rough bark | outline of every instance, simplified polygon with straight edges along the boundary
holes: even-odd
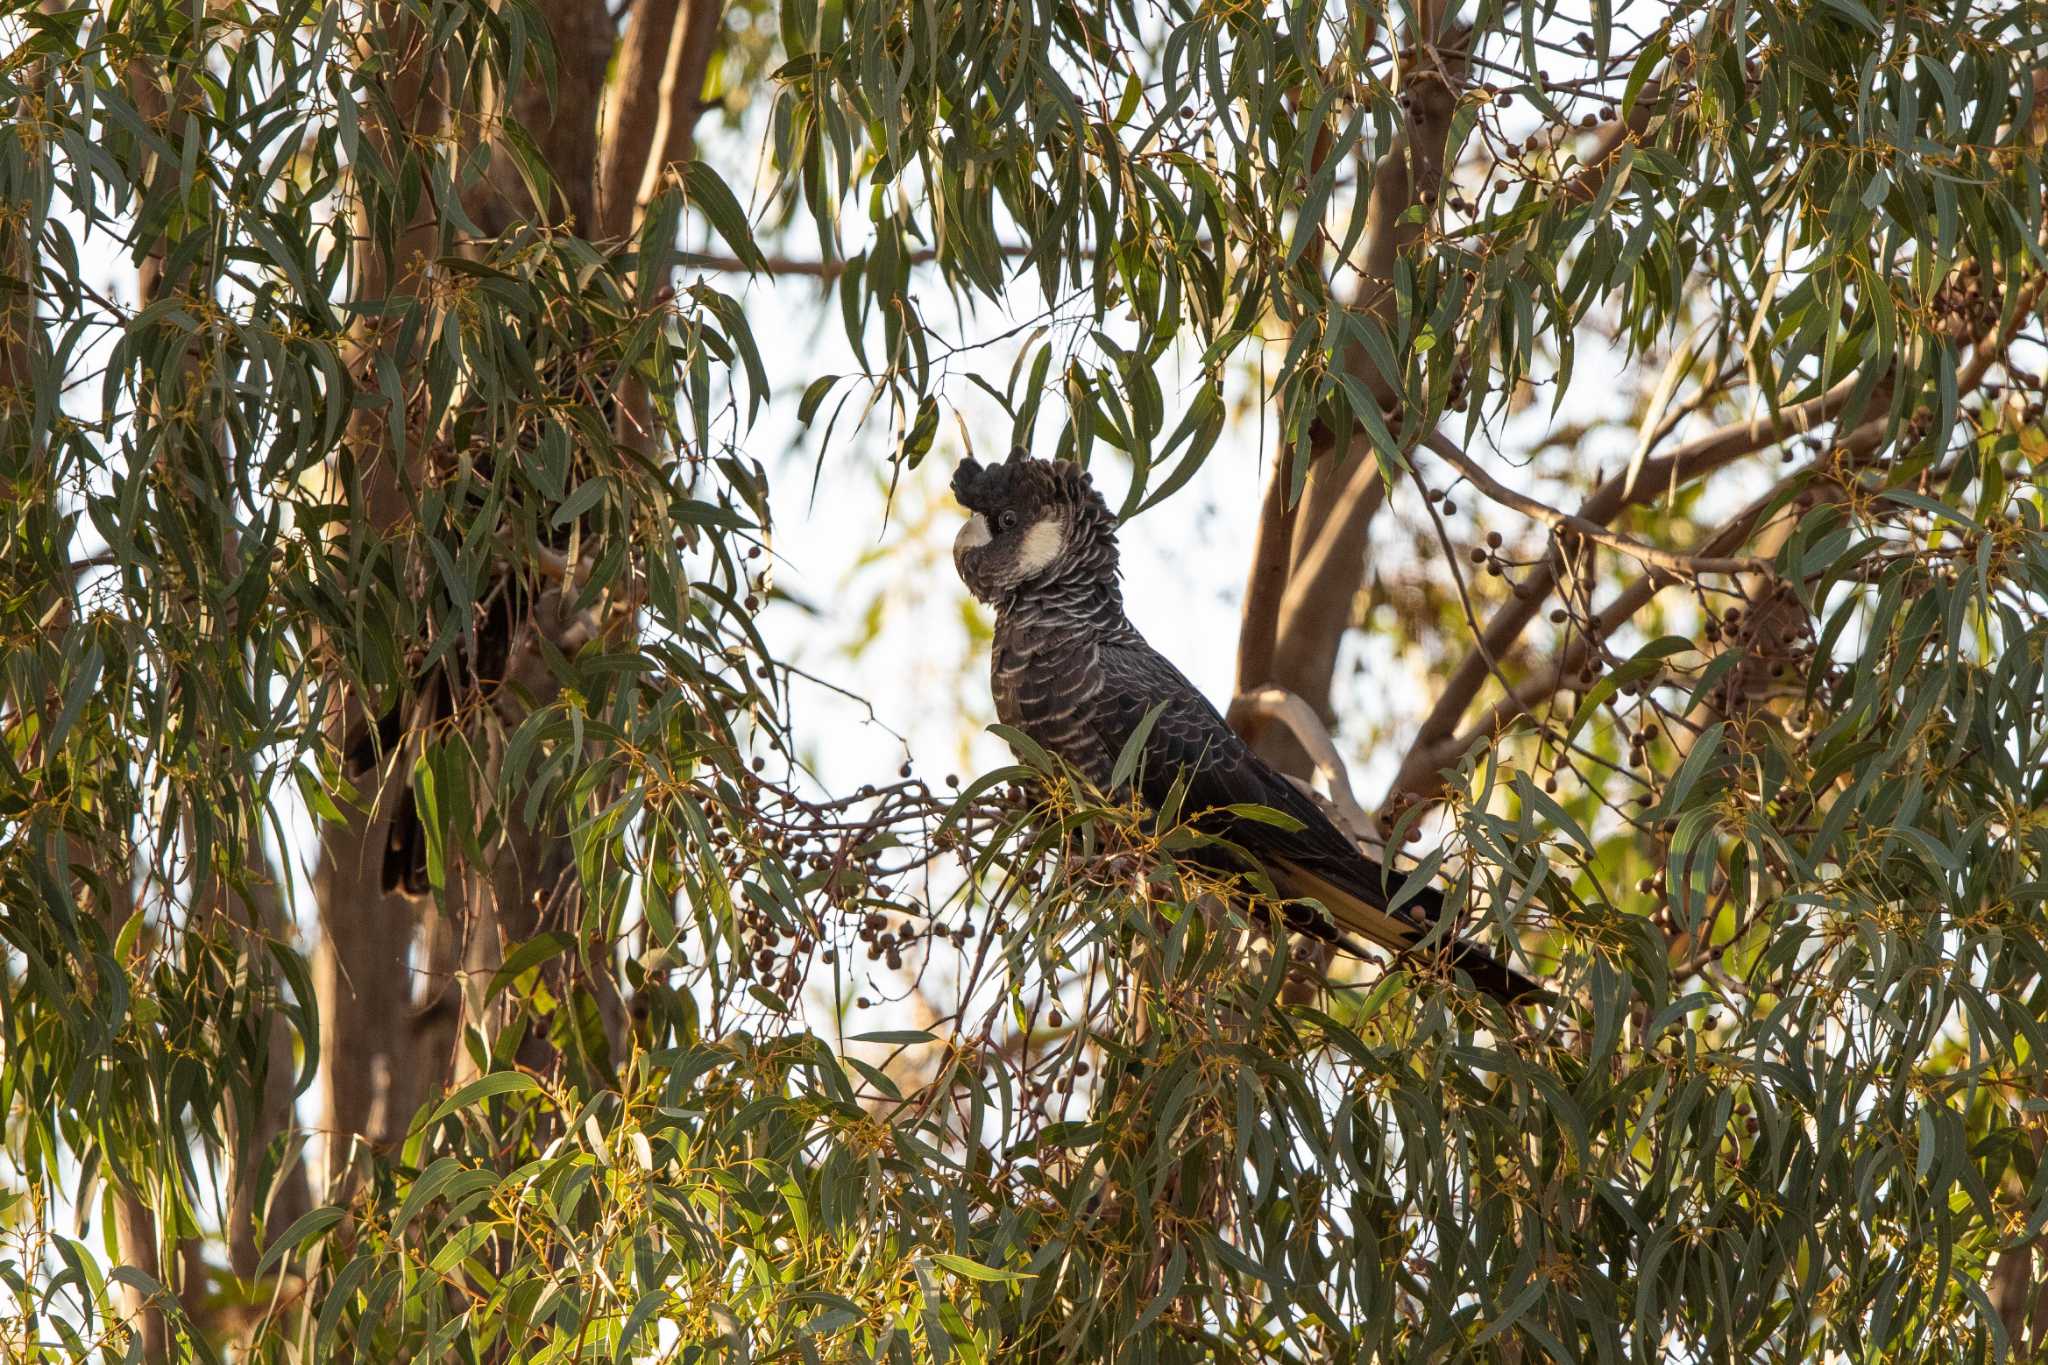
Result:
[[[133,1188],[120,1188],[115,1196],[115,1233],[121,1264],[147,1276],[160,1285],[164,1283],[158,1248],[157,1226],[148,1197]],[[163,1311],[135,1285],[122,1280],[115,1285],[117,1307],[122,1319],[140,1341],[142,1361],[154,1365],[169,1360],[169,1330]]]
[[[681,5],[654,0],[635,13],[621,55],[617,94],[604,116],[604,145],[589,150],[546,149],[557,183],[579,178],[594,205],[591,218],[608,237],[626,234],[670,165],[691,156],[707,67],[722,28],[722,6],[714,0],[693,0]],[[440,935],[440,949],[461,966],[453,991],[431,980],[429,1003],[418,1012],[422,1042],[472,1027],[490,1039],[509,1021],[513,1003],[507,996],[490,1001],[487,988],[509,951],[542,931],[576,929],[579,898],[569,843],[556,820],[529,825],[518,810],[502,812],[503,836],[482,867],[464,868],[452,879],[450,900],[461,920],[453,942]],[[566,656],[620,623],[610,602],[571,612],[580,585],[559,580],[541,596],[511,642],[512,672],[525,675],[498,693],[545,703],[558,684],[542,663],[541,639]],[[599,973],[582,984],[591,991],[608,1039],[615,1049],[623,1037],[625,1011],[611,979]],[[645,394],[630,376],[618,386],[620,420],[630,444],[648,429]],[[522,1042],[518,1061],[535,1070],[551,1064],[548,1042],[536,1033]],[[595,127],[600,90],[592,86],[584,109],[568,108],[567,92],[557,116]],[[548,967],[558,999],[571,1001],[570,958]],[[454,1082],[474,1075],[475,1060],[459,1048],[452,1058]],[[508,733],[524,718],[523,705],[497,718]]]
[[[365,807],[325,831],[317,889],[324,936],[316,968],[322,994],[331,1181],[346,1171],[355,1141],[386,1144],[399,1140],[418,1105],[440,1087],[473,1076],[477,1064],[460,1042],[467,1028],[492,1039],[508,1019],[509,1000],[488,1000],[488,985],[510,948],[549,928],[574,928],[574,877],[568,841],[552,821],[530,828],[512,811],[480,867],[451,856],[444,892],[435,903],[385,889],[384,857],[393,821],[411,819],[410,768],[417,751],[417,714],[408,712],[388,750],[372,734],[378,719],[353,706],[335,721],[336,748],[358,759],[349,776],[362,793]],[[600,2],[557,0],[546,11],[562,65],[553,101],[531,80],[511,97],[510,111],[533,135],[570,225],[587,233],[629,230],[645,185],[690,149],[705,72],[722,19],[719,5],[644,3],[634,16],[620,63],[620,92],[606,116],[604,145],[596,134],[611,21]],[[569,614],[574,585],[558,584],[512,625],[513,670],[531,663],[533,675],[497,694],[544,702],[556,685],[540,661],[540,638],[568,655],[606,626],[596,609]],[[405,477],[378,431],[351,432],[350,455],[374,525],[388,533],[406,519]],[[487,232],[535,209],[516,176],[501,180],[494,169],[491,188],[471,216]],[[412,256],[402,248],[391,261],[367,260],[361,274],[365,297],[413,292],[421,282],[400,273]],[[393,106],[417,128],[431,118],[419,96],[432,73],[408,69]],[[551,1065],[547,1040],[529,1034],[516,1060],[535,1069]],[[597,983],[598,1008],[615,1039],[624,1016],[616,995]],[[523,719],[524,703],[506,702],[520,712],[495,718],[507,732]],[[367,334],[359,343],[365,360],[383,338]],[[477,752],[491,750],[487,725]]]
[[[376,834],[386,817],[354,814],[345,826],[328,826],[315,885],[322,934],[314,965],[315,987],[320,1000],[321,1078],[325,1114],[325,1198],[337,1197],[341,1177],[355,1159],[356,1141],[386,1144],[398,1139],[418,1100],[418,1066],[405,1029],[412,996],[407,966],[417,913],[409,898],[381,891],[381,858],[369,854],[382,846]]]

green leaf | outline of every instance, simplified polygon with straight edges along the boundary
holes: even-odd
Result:
[[[506,957],[503,963],[493,975],[486,993],[486,999],[493,999],[525,972],[574,947],[576,942],[573,936],[560,931],[550,931],[523,942]]]
[[[551,526],[561,527],[575,522],[605,499],[611,488],[611,482],[608,477],[600,475],[582,482],[556,510],[550,521]]]
[[[616,1356],[621,1359],[629,1359],[645,1327],[653,1321],[670,1296],[665,1289],[656,1288],[644,1291],[635,1302],[622,1327],[617,1343]]]
[[[391,1232],[394,1237],[401,1236],[413,1219],[457,1177],[466,1170],[455,1157],[445,1156],[438,1159],[414,1180],[392,1221]]]
[[[933,1263],[946,1270],[980,1282],[1017,1283],[1032,1279],[1034,1275],[989,1267],[967,1258],[945,1253],[932,1253],[929,1258]]]
[[[286,1256],[299,1249],[339,1223],[344,1211],[336,1206],[326,1205],[311,1210],[299,1217],[266,1249],[255,1270],[254,1278],[260,1281]]]
[[[459,1227],[437,1248],[429,1263],[431,1269],[438,1275],[448,1275],[493,1239],[497,1230],[494,1224],[487,1222],[476,1222]]]
[[[684,198],[703,212],[714,228],[743,263],[755,270],[766,271],[767,263],[756,242],[743,210],[722,176],[702,160],[692,160],[685,165],[683,173]]]
[[[1133,777],[1143,759],[1145,746],[1159,717],[1169,704],[1169,700],[1163,699],[1149,708],[1126,739],[1113,766],[1107,789],[1112,792],[1122,791]]]
[[[1882,29],[1876,18],[1860,0],[1820,0],[1824,6],[1873,36],[1881,36]]]
[[[1231,803],[1218,809],[1234,817],[1248,819],[1258,823],[1289,831],[1305,828],[1301,821],[1283,812],[1255,803]]]
[[[480,1077],[463,1086],[434,1109],[425,1120],[415,1124],[410,1131],[416,1134],[430,1130],[447,1117],[491,1098],[539,1091],[541,1085],[533,1076],[517,1072],[497,1072]]]
[[[87,700],[92,694],[99,681],[103,664],[103,652],[96,641],[86,651],[83,662],[73,670],[64,693],[61,712],[42,743],[50,752],[58,750],[83,711]]]

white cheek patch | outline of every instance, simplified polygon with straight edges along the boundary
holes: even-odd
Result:
[[[1016,563],[1017,577],[1022,578],[1032,577],[1050,567],[1060,556],[1064,547],[1064,525],[1059,517],[1050,517],[1036,523],[1027,530],[1019,547]]]
[[[992,535],[987,518],[982,514],[976,513],[965,523],[956,535],[954,549],[956,553],[985,546],[991,541]]]

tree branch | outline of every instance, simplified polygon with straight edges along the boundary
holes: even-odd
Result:
[[[1608,479],[1579,508],[1578,519],[1602,527],[1629,506],[1650,500],[1668,488],[1693,481],[1748,454],[1840,416],[1854,396],[1860,377],[1852,375],[1814,398],[1781,410],[1775,417],[1732,423],[1645,463],[1632,488],[1626,471]],[[1435,750],[1456,735],[1457,724],[1490,674],[1489,660],[1505,656],[1558,584],[1564,557],[1556,550],[1523,581],[1522,591],[1498,610],[1453,671],[1405,756],[1400,773],[1411,774],[1419,754]]]
[[[1662,589],[1684,581],[1684,575],[1655,567],[1615,596],[1539,675],[1511,689],[1478,724],[1456,735],[1446,737],[1430,745],[1412,747],[1389,789],[1385,804],[1423,795],[1439,780],[1438,774],[1480,742],[1496,740],[1513,722],[1525,716],[1540,721],[1533,708],[1562,690],[1567,681],[1582,672],[1604,642],[1634,618]],[[1754,528],[1757,521],[1798,475],[1789,476],[1734,516],[1703,548],[1716,554],[1743,542]]]
[[[1298,506],[1290,500],[1289,461],[1284,451],[1274,459],[1262,501],[1243,608],[1237,657],[1236,693],[1251,693],[1271,679],[1279,612],[1286,583]]]
[[[1291,638],[1300,635],[1303,614],[1340,593],[1361,561],[1368,524],[1386,498],[1386,485],[1368,442],[1355,436],[1346,479],[1312,539],[1305,537],[1297,549],[1280,610],[1282,635]]]
[[[1363,442],[1356,431],[1313,446],[1300,510],[1274,505],[1274,485],[1269,485],[1241,620],[1237,690],[1244,693],[1270,682],[1284,686],[1326,717],[1338,650],[1365,573],[1364,555],[1371,521],[1385,502],[1385,485],[1368,454],[1351,466],[1338,453],[1353,454]],[[1416,202],[1434,203],[1442,191],[1445,140],[1465,76],[1467,56],[1451,38],[1437,42],[1442,6],[1428,6],[1396,67],[1404,118],[1387,151],[1375,162],[1361,242],[1361,276],[1353,305],[1385,322],[1398,259],[1421,239],[1427,225],[1406,219]],[[1591,199],[1598,191],[1625,140],[1647,130],[1673,80],[1648,86],[1626,118],[1606,129],[1590,154],[1597,164],[1580,173],[1565,193]],[[1275,766],[1299,773],[1309,756],[1288,734],[1246,735]],[[1341,360],[1383,405],[1394,401],[1398,376],[1381,374],[1369,357],[1353,350]],[[1275,479],[1287,477],[1285,458],[1276,461]],[[1485,676],[1475,656],[1473,687]]]
[[[845,260],[801,259],[769,255],[758,262],[747,262],[732,256],[706,252],[681,252],[677,258],[682,266],[731,274],[764,275],[774,278],[814,278],[828,282],[838,279],[851,265]],[[1021,259],[1030,257],[1035,249],[1027,244],[1012,243],[998,245],[997,252],[1006,258]],[[923,248],[905,255],[906,265],[915,266],[934,263],[940,255],[935,248]]]
[[[694,158],[694,128],[704,110],[702,93],[709,62],[722,28],[723,0],[684,0],[680,16],[671,27],[670,40],[661,76],[657,117],[650,142],[650,149],[633,204],[634,211],[654,197],[664,176],[674,167]]]
[[[1262,513],[1258,544],[1241,619],[1237,691],[1246,693],[1270,682],[1281,685],[1326,717],[1338,647],[1351,619],[1351,606],[1365,575],[1364,552],[1370,520],[1384,502],[1384,486],[1356,427],[1341,433],[1316,432],[1299,508],[1285,506],[1291,469],[1286,453],[1278,457]],[[1437,47],[1442,5],[1423,5],[1417,28],[1395,66],[1404,120],[1387,151],[1376,160],[1361,235],[1362,270],[1353,305],[1384,323],[1395,300],[1392,285],[1399,256],[1422,238],[1424,224],[1404,220],[1417,199],[1433,203],[1441,184],[1443,153],[1463,74],[1463,54],[1453,44]],[[1285,731],[1246,736],[1281,771],[1302,775],[1311,755]],[[1341,360],[1383,405],[1391,403],[1399,376],[1383,375],[1361,348],[1350,348]]]
[[[1616,550],[1647,566],[1682,574],[1730,574],[1767,572],[1769,567],[1764,561],[1745,557],[1725,557],[1668,550],[1648,544],[1623,533],[1612,531],[1579,515],[1563,512],[1498,482],[1448,437],[1433,431],[1424,438],[1424,443],[1456,468],[1487,497],[1549,527],[1555,533],[1569,533]]]
[[[1497,732],[1585,665],[1591,654],[1570,651],[1546,679],[1511,690],[1480,725],[1459,735],[1456,724],[1491,672],[1489,660],[1504,656],[1556,585],[1562,556],[1555,552],[1524,581],[1522,592],[1495,615],[1460,662],[1404,758],[1386,798],[1423,795],[1437,780],[1437,772],[1480,739]],[[1649,500],[1670,486],[1689,482],[1757,450],[1842,415],[1858,381],[1851,375],[1821,395],[1782,411],[1776,418],[1729,424],[1646,463],[1631,492],[1625,472],[1610,479],[1585,502],[1571,524],[1590,522],[1600,528],[1627,507]],[[1691,572],[1749,572],[1768,567],[1752,559],[1722,558],[1750,533],[1774,492],[1755,502],[1695,554],[1671,565],[1626,549],[1651,567],[1651,573],[1603,611],[1593,644],[1621,626],[1657,592]],[[1956,378],[1959,395],[1977,389],[2048,293],[2048,273],[2024,283],[2009,321],[1981,340]],[[1859,424],[1834,443],[1851,458],[1860,458],[1880,447],[1891,424],[1888,415],[1881,414]],[[1741,568],[1700,569],[1703,564],[1745,566]]]
[[[1728,6],[1722,5],[1702,21],[1692,40],[1681,46],[1662,72],[1646,81],[1625,116],[1601,128],[1594,136],[1582,166],[1561,189],[1565,198],[1574,203],[1588,203],[1601,193],[1625,146],[1641,140],[1657,117],[1665,112],[1666,95],[1688,82],[1695,67],[1698,42],[1724,17]]]
[[[605,106],[600,144],[597,183],[597,209],[601,234],[614,240],[631,232],[637,193],[657,125],[661,75],[677,20],[680,0],[636,0],[619,53],[613,94]]]
[[[1345,765],[1327,726],[1305,701],[1282,688],[1267,686],[1237,696],[1229,705],[1228,718],[1233,727],[1243,733],[1253,715],[1265,721],[1283,723],[1312,758],[1317,775],[1327,784],[1330,800],[1341,816],[1345,826],[1361,838],[1372,826],[1369,818],[1356,799]]]

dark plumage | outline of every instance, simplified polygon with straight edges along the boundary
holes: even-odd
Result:
[[[999,467],[965,461],[952,479],[955,497],[975,514],[955,539],[955,564],[971,592],[998,613],[992,649],[992,685],[998,716],[1105,789],[1127,740],[1156,705],[1162,707],[1144,742],[1136,783],[1141,799],[1156,807],[1183,773],[1187,782],[1184,804],[1199,827],[1242,850],[1265,871],[1282,896],[1321,902],[1335,924],[1303,906],[1292,907],[1288,926],[1357,952],[1352,934],[1399,954],[1417,947],[1444,912],[1441,892],[1429,887],[1397,912],[1386,908],[1403,879],[1363,853],[1305,793],[1257,757],[1174,665],[1147,644],[1125,616],[1118,579],[1114,519],[1084,470],[1070,463],[1028,459],[1020,449]],[[1473,944],[1452,940],[1442,945],[1450,961],[1483,989],[1510,1001],[1539,992],[1536,984]],[[1222,809],[1249,803],[1281,812],[1301,827],[1289,830]]]

